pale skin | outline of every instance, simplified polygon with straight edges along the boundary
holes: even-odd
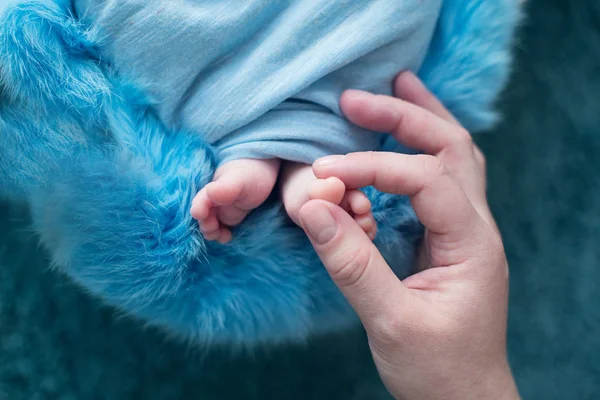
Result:
[[[258,159],[241,159],[226,163],[217,169],[212,182],[205,186],[194,199],[191,210],[192,216],[199,221],[200,230],[206,240],[228,243],[232,240],[232,227],[239,225],[250,212],[262,204],[268,197],[272,191],[278,178],[281,182],[281,198],[287,212],[292,221],[299,225],[299,211],[304,204],[312,199],[321,199],[341,206],[350,213],[359,225],[372,240],[375,236],[377,227],[371,211],[371,204],[367,197],[358,189],[347,190],[342,181],[334,177],[322,180],[316,178],[311,165],[281,161],[277,159],[262,160]]]
[[[373,358],[383,382],[395,398],[409,400],[520,399],[507,359],[506,346],[508,283],[508,267],[500,235],[488,206],[486,195],[485,160],[468,133],[414,75],[403,72],[395,82],[396,98],[372,95],[364,92],[348,91],[341,98],[341,109],[351,121],[372,131],[388,132],[405,145],[423,151],[421,155],[370,152],[328,157],[313,164],[313,175],[328,188],[333,177],[343,184],[345,192],[372,185],[382,191],[409,196],[414,210],[426,229],[419,272],[401,281],[396,277],[363,228],[347,210],[336,203],[321,199],[312,199],[303,203],[297,217],[332,279],[356,311],[366,329]]]
[[[329,157],[318,161],[312,166],[319,179],[338,178],[350,189],[373,185],[381,191],[409,196],[414,210],[426,229],[420,272],[402,281],[397,278],[374,245],[347,212],[335,204],[321,200],[312,200],[304,204],[299,213],[301,224],[331,277],[356,311],[365,327],[374,361],[385,386],[397,399],[462,399],[520,399],[507,359],[506,346],[508,283],[508,268],[501,238],[487,203],[484,159],[468,133],[414,75],[404,72],[395,83],[396,98],[372,95],[365,92],[347,91],[341,98],[341,109],[351,121],[370,130],[389,133],[405,145],[423,151],[421,155],[370,152]]]

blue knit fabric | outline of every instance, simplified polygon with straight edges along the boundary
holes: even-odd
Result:
[[[233,243],[225,246],[204,241],[189,213],[190,202],[201,187],[210,181],[216,165],[215,149],[197,133],[167,127],[160,113],[161,104],[146,96],[147,89],[103,56],[102,45],[105,34],[91,26],[71,9],[71,1],[29,0],[5,13],[0,22],[0,196],[29,204],[33,227],[57,268],[92,293],[120,309],[196,343],[227,342],[246,345],[279,341],[302,340],[311,334],[342,329],[357,320],[353,312],[331,281],[301,231],[288,220],[275,197],[257,210],[236,230]],[[494,119],[492,104],[507,77],[512,34],[519,15],[517,0],[444,0],[430,47],[419,72],[426,83],[470,130],[488,127]],[[407,276],[422,230],[406,198],[367,190],[380,228],[376,244],[399,276]],[[394,148],[392,140],[384,148]]]

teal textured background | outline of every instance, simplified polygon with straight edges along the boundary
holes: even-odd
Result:
[[[512,81],[499,103],[505,121],[493,131],[477,138],[488,158],[490,200],[504,236],[511,269],[511,305],[509,319],[509,354],[524,399],[596,399],[600,394],[600,180],[600,2],[596,0],[529,0],[528,15],[516,46],[516,63]],[[0,204],[0,400],[64,399],[388,399],[371,362],[364,335],[360,329],[333,336],[315,338],[304,346],[260,350],[252,354],[231,354],[226,348],[203,351],[169,340],[163,334],[102,306],[59,275],[49,270],[45,256],[37,247],[35,238],[27,229],[26,211]]]

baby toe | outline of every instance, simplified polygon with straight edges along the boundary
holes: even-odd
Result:
[[[351,190],[346,193],[345,202],[347,202],[347,209],[356,215],[363,215],[369,213],[371,210],[371,203],[367,196],[363,192],[359,190]]]
[[[372,230],[375,226],[375,222],[373,216],[370,214],[366,214],[368,215],[363,215],[355,217],[355,220],[362,229],[366,232],[368,232]]]
[[[235,226],[241,223],[247,215],[248,211],[244,210],[232,205],[233,206],[220,207],[217,212],[217,216],[219,220],[223,224],[229,226]]]
[[[231,205],[239,199],[243,190],[243,182],[239,179],[233,176],[225,175],[218,180],[210,183],[206,187],[206,193],[208,198],[217,206],[227,206]]]
[[[219,230],[219,222],[215,214],[211,213],[206,219],[200,222],[200,229],[202,233],[206,234],[214,232]]]
[[[344,183],[339,179],[335,177],[331,177],[326,179],[318,179],[312,182],[311,183],[308,189],[309,198],[313,200],[316,199],[324,200],[336,204],[340,204],[344,198],[346,190]]]
[[[203,233],[203,236],[205,240],[210,241],[216,241],[219,239],[220,235],[220,229],[215,230],[217,231],[206,232],[208,233]]]
[[[209,217],[210,212],[213,204],[208,197],[205,189],[202,189],[196,196],[192,202],[191,210],[190,211],[193,218],[200,221],[204,220]]]
[[[232,239],[232,234],[231,230],[226,228],[221,228],[223,229],[220,229],[218,238],[216,239],[219,243],[224,244],[225,244],[229,243]]]
[[[377,232],[377,225],[372,213],[368,212],[370,213],[355,216],[355,220],[361,228],[369,237],[372,241],[375,237]]]

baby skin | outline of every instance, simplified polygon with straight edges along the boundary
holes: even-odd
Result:
[[[192,216],[199,221],[200,229],[205,239],[227,244],[232,238],[231,228],[241,223],[248,214],[263,203],[274,188],[279,175],[281,182],[281,197],[287,213],[292,220],[299,225],[299,211],[306,202],[313,199],[321,199],[340,205],[354,218],[372,240],[376,234],[376,224],[371,211],[371,203],[361,190],[347,190],[344,184],[337,178],[319,179],[313,174],[312,166],[305,164],[286,162],[276,159],[261,160],[251,159],[242,159],[226,163],[217,169],[212,182],[206,185],[197,195],[193,201],[191,211]]]

